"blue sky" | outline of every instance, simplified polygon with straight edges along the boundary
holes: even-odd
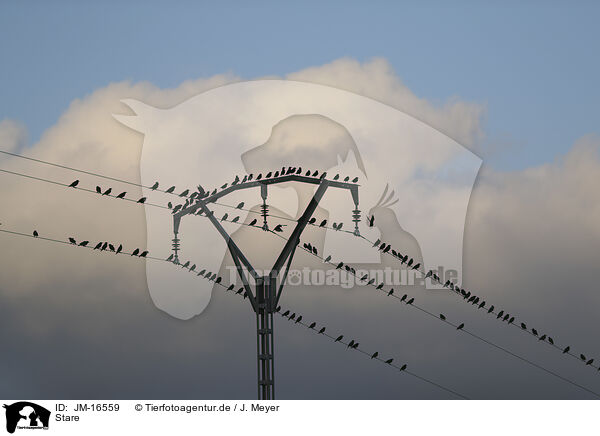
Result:
[[[166,2],[106,2],[101,6],[88,2],[3,2],[0,8],[1,59],[0,78],[0,118],[18,119],[28,127],[31,142],[37,140],[44,130],[54,124],[70,102],[114,81],[149,81],[161,87],[175,87],[184,80],[228,72],[247,78],[269,75],[282,75],[346,56],[364,61],[376,56],[386,58],[409,88],[419,96],[441,104],[450,97],[487,104],[486,135],[495,152],[486,157],[487,164],[500,169],[518,169],[553,160],[556,155],[564,154],[580,136],[599,132],[600,62],[596,53],[600,34],[597,22],[600,5],[589,2],[526,2],[493,7],[469,1],[456,2],[451,6],[435,2],[397,4],[383,1],[366,3],[350,2],[307,2],[283,5],[272,2],[253,2],[252,6],[236,2],[203,3],[181,2],[169,6]]]

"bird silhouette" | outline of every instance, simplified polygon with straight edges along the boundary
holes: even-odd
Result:
[[[400,300],[401,302],[407,300],[405,299],[409,296],[406,294],[404,294],[401,298]]]
[[[170,209],[172,209],[172,207],[173,207],[171,202],[170,201],[167,203],[167,207]]]
[[[116,196],[116,198],[123,199],[125,197],[126,193],[125,191],[123,192],[122,192]]]
[[[403,364],[400,369],[400,371],[402,371],[406,370],[407,366],[407,364]]]
[[[349,348],[353,346],[355,342],[353,341],[355,340],[351,340],[347,345],[347,348]]]
[[[101,248],[102,244],[102,242],[99,242],[94,248],[94,250]]]
[[[237,216],[230,221],[233,223],[235,223],[239,221],[240,217],[241,216]]]
[[[131,256],[136,256],[138,255],[140,251],[139,248],[137,248],[132,252]],[[188,263],[189,265],[189,262]]]
[[[440,314],[440,319],[442,320],[446,320],[446,317],[442,314]]]
[[[257,223],[257,219],[253,219],[249,224],[249,226],[253,226]]]
[[[122,244],[120,244],[116,251],[116,254],[119,254],[122,250],[123,247]]]
[[[337,337],[334,342],[338,342],[342,340],[343,339],[343,335],[341,335]]]
[[[538,340],[543,341],[546,339],[546,334],[545,334],[541,336],[540,336]]]
[[[262,173],[259,173],[259,174],[256,178],[257,181],[262,179],[263,175],[262,177]]]
[[[316,322],[312,322],[309,326],[309,327],[307,328],[312,329],[316,326]]]
[[[394,289],[390,289],[390,290],[387,295],[389,296],[393,295],[394,291]]]
[[[373,244],[372,248],[373,247],[375,247],[379,246],[379,245],[381,242],[380,238],[379,240],[378,238]]]
[[[591,365],[594,361],[594,359],[592,358],[588,360],[587,359],[586,365]]]
[[[329,263],[331,259],[331,255],[329,255],[325,258],[324,263]]]
[[[586,359],[585,355],[581,354],[580,355],[580,359],[584,361],[586,360]]]
[[[327,220],[326,219],[324,220],[320,223],[319,227],[323,227],[327,224]]]
[[[228,183],[223,184],[220,188],[222,189],[225,189],[228,185]]]
[[[174,256],[172,253],[171,256],[170,254],[166,260],[167,261],[172,261],[172,260]]]
[[[226,212],[221,219],[221,221],[223,221],[227,220],[228,216],[228,215]]]
[[[79,183],[79,180],[76,180],[72,182],[68,187],[76,188]]]
[[[152,185],[151,190],[156,190],[159,186],[159,182],[155,182],[153,186]]]
[[[316,222],[316,218],[314,217],[313,217],[309,220],[308,224],[312,225],[313,224]]]
[[[357,183],[359,179],[360,178],[356,177],[352,180],[352,183]]]
[[[274,229],[274,231],[278,232],[282,232],[283,230],[282,224],[278,224]]]
[[[521,327],[524,331],[525,329],[526,331],[527,327],[525,323],[521,323]]]
[[[76,240],[74,238],[70,237],[68,238],[70,243],[72,244],[76,244]]]
[[[237,209],[241,209],[243,208],[245,203],[243,201],[239,203],[236,207]]]
[[[323,327],[319,330],[318,334],[323,334],[325,332],[326,328],[324,327]]]
[[[391,363],[392,363],[394,359],[393,358],[391,358],[387,360],[386,359],[385,363],[391,365]]]
[[[339,177],[339,174],[336,174],[336,176],[334,176],[333,180],[335,181],[339,179],[340,175]]]
[[[554,345],[554,342],[552,338],[550,337],[548,337],[548,342],[553,345]]]
[[[140,198],[137,202],[138,203],[143,203],[141,204],[145,203],[146,199],[146,197],[144,197]]]
[[[464,328],[464,323],[461,323],[457,328],[457,330],[460,330]]]
[[[102,192],[101,188],[99,187],[101,186],[96,186],[96,188],[95,188],[97,193],[101,194]]]
[[[376,352],[371,355],[371,359],[373,359],[377,357],[378,357],[379,354],[380,353]]]
[[[33,232],[33,236],[36,237],[40,236],[39,235],[39,232],[38,234],[37,230],[34,230]]]
[[[189,189],[185,189],[184,191],[179,194],[179,197],[186,197],[189,193]]]
[[[112,192],[112,188],[109,187],[106,191],[101,194],[103,195],[108,195]]]
[[[228,291],[229,291],[233,289],[234,288],[234,284],[232,284],[225,290]]]
[[[86,247],[89,243],[90,242],[86,240],[81,242],[80,241],[79,246]]]
[[[172,214],[176,214],[181,208],[182,210],[183,205],[180,204],[176,206],[172,209]]]
[[[172,186],[165,191],[167,193],[173,193],[175,189],[175,186]]]
[[[534,336],[537,336],[538,334],[537,330],[534,328],[531,329],[531,330]]]
[[[287,317],[289,315],[290,311],[288,310],[286,310],[283,314],[282,316]]]
[[[146,257],[148,255],[149,251],[145,250],[147,251],[143,251],[139,256],[140,257]]]
[[[374,217],[373,215],[370,217],[368,217],[368,225],[369,227],[373,227],[374,225]]]
[[[568,353],[570,349],[570,346],[568,346],[564,348],[563,353],[564,354]]]

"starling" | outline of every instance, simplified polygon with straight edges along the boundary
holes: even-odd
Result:
[[[76,180],[72,182],[68,187],[71,187],[76,188],[79,183],[79,180]]]

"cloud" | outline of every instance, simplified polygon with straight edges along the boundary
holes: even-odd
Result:
[[[16,121],[8,119],[5,119],[0,122],[0,143],[5,151],[15,152],[26,145],[28,137],[26,126]]]
[[[325,65],[308,68],[286,75],[287,79],[304,81],[326,85],[346,90],[372,98],[409,114],[435,128],[473,151],[477,152],[484,137],[483,128],[483,121],[486,111],[484,105],[454,98],[443,105],[439,106],[417,96],[405,85],[386,59],[380,58],[375,58],[363,64],[352,58],[342,58]]]
[[[255,342],[252,314],[246,300],[216,291],[204,314],[184,323],[157,310],[147,294],[143,261],[1,234],[0,339],[5,357],[0,364],[0,390],[8,397],[57,398],[216,398],[252,398],[255,394]],[[592,136],[583,138],[555,162],[521,171],[506,173],[484,168],[470,200],[465,237],[466,285],[487,300],[555,336],[556,340],[597,358],[593,325],[598,305],[597,276],[600,241],[600,206],[596,190],[600,174],[600,140]],[[367,289],[298,288],[286,293],[281,303],[335,331],[357,338],[366,348],[408,363],[413,371],[476,398],[588,398],[587,394],[475,341]],[[164,107],[175,105],[205,90],[240,80],[236,76],[221,75],[187,82],[174,89],[162,90],[149,83],[114,83],[72,103],[59,121],[45,132],[39,142],[22,151],[28,155],[139,182],[139,162],[143,136],[113,120],[111,113],[132,113],[119,101],[129,98]],[[348,351],[277,317],[277,387],[279,398],[450,398],[446,394]],[[1,227],[29,232],[36,228],[44,237],[124,241],[129,249],[145,244],[144,212],[136,206],[0,173]],[[363,64],[348,58],[288,75],[289,79],[327,84],[374,98],[419,118],[475,150],[483,135],[484,106],[456,100],[439,107],[414,95],[381,58]],[[455,296],[426,291],[415,296],[418,302],[531,359],[593,388],[597,383],[597,374],[462,303]],[[107,181],[9,158],[2,161],[2,167],[67,182],[80,177],[88,185],[110,186]],[[26,141],[25,130],[12,120],[0,122],[0,143],[3,150],[22,150]],[[138,188],[123,186],[130,196],[142,195]]]

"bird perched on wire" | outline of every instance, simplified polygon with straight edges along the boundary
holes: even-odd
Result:
[[[325,332],[326,328],[324,327],[323,327],[319,330],[318,334],[323,334]]]
[[[153,186],[152,185],[151,190],[156,190],[159,186],[159,182],[155,182]]]
[[[72,244],[76,244],[76,240],[74,238],[70,237],[68,238],[70,243]]]
[[[314,217],[313,217],[309,220],[308,224],[312,225],[313,224],[316,222],[316,218]]]
[[[257,219],[253,219],[249,224],[249,226],[253,226],[257,223]]]
[[[86,247],[89,243],[90,242],[86,240],[81,242],[80,241],[79,246]]]
[[[173,193],[175,189],[175,186],[172,186],[165,191],[167,193]]]
[[[457,330],[460,330],[464,328],[464,323],[461,323],[457,328]]]
[[[102,242],[99,242],[94,248],[94,250],[99,249],[101,248],[102,244]]]
[[[116,251],[116,254],[118,254],[122,251],[123,247],[122,244],[120,244]],[[171,255],[171,259],[172,257],[174,255]]]
[[[341,335],[337,337],[334,342],[338,342],[342,340],[343,339],[343,335]]]
[[[323,227],[326,226],[327,222],[326,218],[325,220],[324,220],[320,223],[319,227]]]
[[[116,196],[116,198],[121,199],[123,199],[125,197],[126,193],[125,191],[123,192],[122,192]]]
[[[141,249],[137,248],[132,252],[131,256],[137,256],[139,254],[140,250]]]
[[[33,236],[36,237],[40,236],[39,235],[37,231],[38,230],[34,230],[33,232]]]
[[[228,215],[226,212],[221,219],[221,221],[223,221],[227,220],[228,216]]]
[[[143,203],[141,204],[145,203],[146,199],[146,197],[144,197],[140,198],[137,202],[138,203]]]
[[[386,359],[385,363],[391,365],[394,359],[392,358],[387,360]]]
[[[142,252],[139,256],[140,257],[146,257],[148,255],[149,251],[146,250]]]
[[[108,195],[112,192],[112,188],[109,187],[106,191],[101,194],[103,195]]]
[[[370,217],[368,217],[368,225],[369,227],[373,227],[374,225],[374,217],[373,215]]]
[[[96,188],[95,188],[97,193],[101,194],[102,192],[101,188],[100,186],[96,186]]]
[[[371,359],[377,358],[379,354],[380,353],[376,352],[371,355]]]
[[[283,226],[284,226],[286,225],[278,224],[274,229],[274,231],[279,232],[283,232]]]
[[[238,209],[242,209],[244,207],[245,203],[243,201],[239,203],[236,207]]]
[[[233,223],[237,223],[239,221],[240,217],[241,216],[237,216],[230,221]]]

